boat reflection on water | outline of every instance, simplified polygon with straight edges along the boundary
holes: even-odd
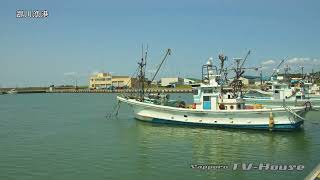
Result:
[[[291,134],[288,132],[263,132],[255,130],[250,130],[242,131],[244,130],[222,129],[196,128],[178,126],[158,125],[137,121],[138,136],[143,143],[143,147],[150,141],[150,145],[155,144],[160,141],[169,145],[180,146],[190,150],[192,154],[192,160],[197,162],[222,163],[226,163],[232,161],[253,160],[257,157],[262,158],[274,158],[278,154],[285,158],[289,152],[287,151],[302,151],[307,154],[308,148],[309,140],[305,135],[305,131],[302,129]],[[188,145],[188,148],[183,146]]]
[[[157,161],[158,157],[166,156],[170,164],[184,168],[191,166],[192,164],[213,165],[228,165],[231,170],[233,163],[252,163],[257,164],[262,163],[295,164],[299,163],[306,164],[313,158],[309,156],[309,150],[310,140],[306,135],[303,129],[297,131],[291,134],[288,132],[264,132],[253,130],[242,131],[244,130],[220,129],[196,128],[177,126],[160,125],[137,121],[137,148],[140,164],[146,168],[145,165],[155,166],[153,163]],[[237,176],[247,176],[247,172],[239,172],[225,171],[215,172],[213,171],[209,173],[228,174],[237,173]],[[299,154],[300,157],[295,156]]]

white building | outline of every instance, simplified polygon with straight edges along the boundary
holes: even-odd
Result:
[[[195,84],[196,81],[193,79],[188,78],[184,78],[184,85],[188,85]]]
[[[172,86],[177,85],[182,85],[184,84],[184,80],[182,78],[176,77],[170,77],[166,78],[161,78],[161,86],[169,86],[174,85]]]

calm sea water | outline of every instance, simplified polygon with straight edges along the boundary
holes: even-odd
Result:
[[[160,125],[136,121],[133,117],[132,110],[127,106],[121,105],[120,113],[117,119],[106,119],[105,115],[110,111],[115,102],[115,95],[105,94],[20,94],[16,95],[0,95],[0,179],[21,179],[25,180],[62,179],[122,179],[181,179],[186,180],[193,179],[303,179],[320,161],[320,112],[313,112],[309,113],[303,129],[295,132],[276,132],[245,130],[213,129],[176,126]],[[305,166],[304,171],[278,172],[266,171],[198,170],[189,168],[191,164],[207,164],[230,165],[234,163],[248,163],[301,164]],[[187,95],[174,95],[186,97],[191,98]]]

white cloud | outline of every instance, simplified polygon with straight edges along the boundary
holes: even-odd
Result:
[[[320,65],[320,59],[318,58],[300,58],[296,57],[291,59],[290,59],[286,61],[286,64],[293,65],[303,65],[318,66]]]
[[[76,72],[67,72],[63,74],[66,76],[71,76],[76,75]]]
[[[275,64],[275,61],[273,60],[267,60],[261,63],[262,66],[266,66]]]

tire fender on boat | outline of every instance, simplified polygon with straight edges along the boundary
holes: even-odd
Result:
[[[305,107],[305,111],[308,111],[312,109],[312,105],[310,101],[306,101],[304,104]]]
[[[272,130],[274,126],[274,119],[272,109],[269,114],[269,129]]]
[[[225,108],[224,104],[220,104],[219,107],[220,110],[225,110]]]

